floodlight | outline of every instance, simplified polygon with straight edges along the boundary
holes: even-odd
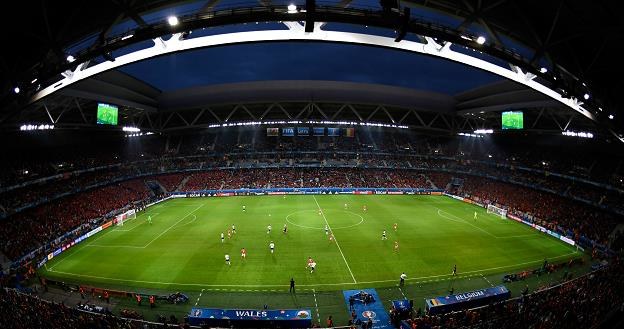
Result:
[[[477,43],[481,45],[482,45],[486,42],[486,38],[482,36],[479,36],[476,40]]]
[[[541,68],[540,69],[541,74],[542,73],[546,73],[548,71],[547,68],[543,67]]]
[[[614,120],[614,115],[612,114],[611,114],[607,117],[612,120],[613,118]]]
[[[71,63],[75,61],[75,57],[71,55],[68,55],[66,59],[69,63]]]
[[[178,25],[179,21],[177,17],[175,16],[169,16],[167,19],[167,21],[170,26],[174,26]]]
[[[583,96],[584,99],[587,100],[591,97],[590,96],[588,93],[585,93]]]
[[[19,87],[15,87],[13,90],[15,94],[18,94],[20,92],[20,88]]]
[[[289,4],[287,8],[287,12],[290,13],[296,13],[297,11],[297,6],[293,4]]]

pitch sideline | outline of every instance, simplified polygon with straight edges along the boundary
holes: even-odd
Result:
[[[122,282],[143,283],[152,284],[208,287],[257,287],[261,288],[266,287],[288,287],[288,284],[272,285],[252,285],[230,284],[217,285],[201,283],[183,283],[169,282],[153,281],[137,280],[113,278],[80,274],[58,271],[49,269],[48,271],[73,276],[90,278]],[[478,270],[462,272],[456,276],[459,278],[463,278],[479,276],[481,274],[492,270],[496,270],[508,268],[512,268],[524,265],[539,263],[543,262],[543,259],[520,263]],[[361,285],[377,283],[397,282],[399,280],[394,279],[390,280],[382,280],[357,282],[331,283],[309,284],[297,285],[303,287],[337,286],[344,285]],[[428,279],[432,279],[432,280],[417,282],[418,283],[441,281],[439,278],[448,277],[452,277],[452,274],[442,274],[438,275],[411,278],[407,278],[406,281],[410,281]],[[548,258],[550,260],[566,257],[578,253],[574,251],[567,254]]]

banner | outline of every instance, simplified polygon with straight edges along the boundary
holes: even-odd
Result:
[[[501,285],[495,287],[477,290],[458,294],[426,299],[426,307],[430,315],[439,314],[482,306],[497,301],[505,300],[511,297],[511,293],[505,286]]]
[[[309,127],[298,127],[297,130],[297,135],[300,136],[309,136],[310,134]]]
[[[279,128],[267,128],[267,136],[279,136]]]
[[[328,127],[327,129],[328,133],[328,136],[339,136],[340,134],[340,128],[332,128]]]
[[[313,127],[313,135],[316,136],[324,136],[325,128],[323,127]]]
[[[573,246],[575,245],[575,241],[566,237],[562,235],[558,238],[560,238],[560,240]]]
[[[294,132],[294,127],[286,127],[282,128],[282,136],[290,137],[294,137],[295,133]]]
[[[236,310],[226,309],[192,308],[188,317],[190,325],[198,326],[221,327],[267,327],[290,328],[309,328],[312,324],[312,314],[310,309],[291,310],[268,310],[240,309]]]
[[[345,128],[344,131],[344,136],[347,137],[355,137],[355,128]]]

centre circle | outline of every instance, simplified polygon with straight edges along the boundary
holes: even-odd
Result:
[[[327,222],[332,230],[345,229],[360,225],[364,222],[364,218],[360,215],[351,211],[345,210],[331,210],[333,209],[324,210],[322,214],[319,214],[319,209],[311,209],[305,210],[296,211],[286,216],[286,221],[292,225],[303,228],[320,230],[324,230]]]

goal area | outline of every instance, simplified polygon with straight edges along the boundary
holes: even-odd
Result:
[[[123,226],[124,222],[129,221],[127,220],[135,219],[136,217],[136,211],[135,209],[131,209],[129,210],[116,216],[116,218],[115,223],[119,226]]]
[[[490,213],[495,214],[501,217],[501,218],[505,219],[507,214],[507,210],[493,205],[491,204],[490,203],[487,207],[487,213],[490,214]]]

